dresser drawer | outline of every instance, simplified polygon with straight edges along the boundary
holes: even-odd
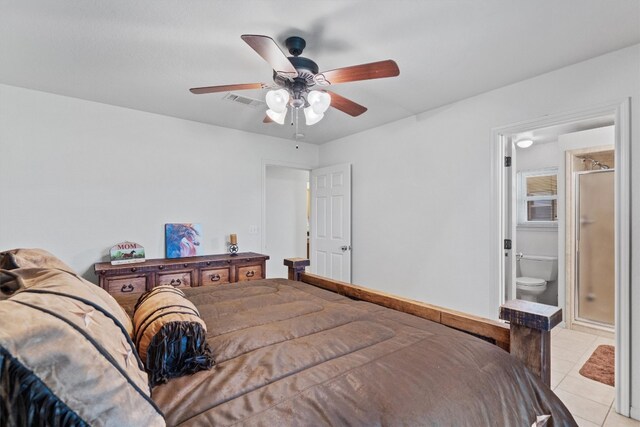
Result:
[[[247,266],[239,267],[238,268],[237,282],[263,279],[263,273],[261,265],[251,265]]]
[[[138,276],[135,277],[111,279],[107,279],[107,289],[110,294],[115,296],[133,294],[141,294],[146,291],[147,277],[145,276]]]
[[[230,268],[217,268],[213,269],[205,269],[201,270],[201,280],[200,285],[205,286],[210,285],[225,284],[230,282]]]
[[[182,271],[184,272],[160,273],[157,275],[157,279],[156,286],[165,285],[170,285],[177,288],[185,288],[194,286],[194,282],[192,276],[193,271]]]

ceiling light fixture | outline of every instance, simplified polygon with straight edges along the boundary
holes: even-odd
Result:
[[[293,108],[297,110],[302,108],[305,116],[305,123],[310,126],[319,122],[324,116],[324,114],[331,104],[331,96],[327,92],[315,90],[309,91],[305,99],[299,91],[292,94],[286,89],[280,89],[276,90],[271,90],[267,92],[265,100],[269,108],[266,113],[269,118],[276,123],[283,125],[289,104]]]
[[[287,111],[286,106],[283,111],[279,113],[269,109],[266,112],[267,115],[272,121],[281,125],[283,125],[286,117]]]
[[[266,112],[270,119],[277,123],[282,125],[286,116],[287,108],[290,97],[289,92],[285,89],[280,89],[276,90],[272,90],[267,93],[265,100],[269,108]]]
[[[530,147],[533,143],[533,140],[529,139],[524,139],[516,142],[516,145],[521,148],[526,148]]]

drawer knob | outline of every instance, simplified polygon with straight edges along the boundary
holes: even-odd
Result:
[[[246,272],[246,277],[253,277],[255,275],[255,271],[251,270]]]
[[[185,263],[182,265],[186,268],[190,265],[186,263]]]
[[[213,282],[215,282],[220,281],[221,277],[219,274],[213,274],[210,276],[210,280]]]
[[[133,292],[134,288],[132,284],[126,284],[121,287],[121,292],[124,293],[128,293]]]
[[[158,266],[159,271],[160,270],[162,270],[166,267],[163,265],[162,265]]]
[[[183,282],[179,279],[173,279],[170,281],[170,285],[177,287],[181,285],[182,283]]]
[[[211,264],[211,261],[206,261],[206,264],[207,266]]]
[[[133,272],[137,271],[137,268],[136,267],[132,267],[131,270]]]

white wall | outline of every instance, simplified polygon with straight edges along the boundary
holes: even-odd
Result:
[[[516,251],[528,254],[535,255],[558,256],[558,227],[552,227],[536,228],[517,225],[516,230]],[[539,144],[535,144],[527,149],[518,148],[515,160],[515,165],[517,172],[553,167],[558,168],[563,160],[557,141]]]
[[[240,250],[259,252],[262,247],[260,233],[249,234],[250,226],[261,226],[263,159],[273,159],[312,166],[317,162],[319,147],[127,109],[8,86],[0,85],[0,248],[41,247],[51,251],[88,278],[93,279],[92,264],[105,259],[111,245],[126,239],[145,245],[148,258],[164,258],[164,224],[168,222],[198,222],[202,224],[204,254],[224,253],[229,233],[237,233]]]
[[[259,235],[248,234],[249,226],[261,224],[261,162],[266,158],[313,166],[318,159],[318,147],[302,144],[298,151],[292,142],[100,104],[0,85],[0,248],[45,246],[81,272],[88,272],[93,262],[103,259],[109,246],[126,238],[145,245],[149,257],[163,257],[163,223],[175,221],[190,221],[203,223],[205,253],[223,252],[227,234],[237,232],[241,251],[260,250]],[[632,97],[632,147],[640,147],[640,115],[636,112],[640,97],[640,44],[619,51],[323,145],[319,153],[320,164],[353,163],[353,278],[356,283],[493,318],[498,310],[492,306],[497,284],[490,282],[491,128],[626,97]],[[640,257],[640,250],[632,251],[632,361],[640,360]],[[632,411],[640,418],[640,363],[632,367]],[[640,214],[632,216],[632,247],[640,248]],[[632,212],[640,212],[640,184],[632,186]],[[640,165],[640,150],[633,149],[631,164]],[[640,167],[632,170],[632,183],[640,183]]]
[[[309,171],[277,166],[266,166],[265,202],[265,222],[266,226],[265,235],[266,241],[264,252],[272,257],[267,262],[267,277],[287,277],[288,273],[287,267],[283,263],[284,258],[298,257],[303,258],[307,257],[306,243],[307,239],[307,184],[309,180]]]
[[[498,308],[492,305],[498,284],[490,283],[491,129],[556,113],[587,107],[628,97],[632,97],[632,147],[640,147],[640,116],[637,111],[640,94],[640,44],[627,48],[409,118],[325,144],[320,149],[321,166],[347,162],[353,163],[353,282],[488,317],[496,317]],[[640,321],[640,250],[632,252],[632,281],[633,345],[632,404],[637,418],[640,414]],[[632,217],[632,247],[640,248],[640,214]],[[640,184],[632,187],[632,212],[640,212]],[[640,150],[633,150],[631,165],[640,165]],[[632,182],[640,183],[640,167],[632,169]]]

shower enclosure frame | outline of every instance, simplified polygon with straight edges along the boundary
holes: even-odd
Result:
[[[571,171],[572,179],[573,197],[571,197],[571,212],[567,212],[573,217],[572,238],[571,250],[572,252],[572,271],[573,269],[572,283],[568,283],[567,289],[571,289],[572,295],[567,299],[568,303],[569,312],[566,320],[571,323],[590,328],[600,329],[612,333],[615,331],[615,295],[614,298],[614,324],[611,325],[588,319],[579,317],[579,311],[580,257],[578,249],[578,243],[580,235],[580,228],[581,224],[580,217],[580,184],[579,180],[580,176],[585,175],[607,173],[616,173],[615,168],[608,168],[606,169],[579,171]],[[581,157],[581,154],[572,154],[567,153],[572,158]],[[615,222],[615,212],[613,221]],[[614,284],[614,293],[616,292]]]

